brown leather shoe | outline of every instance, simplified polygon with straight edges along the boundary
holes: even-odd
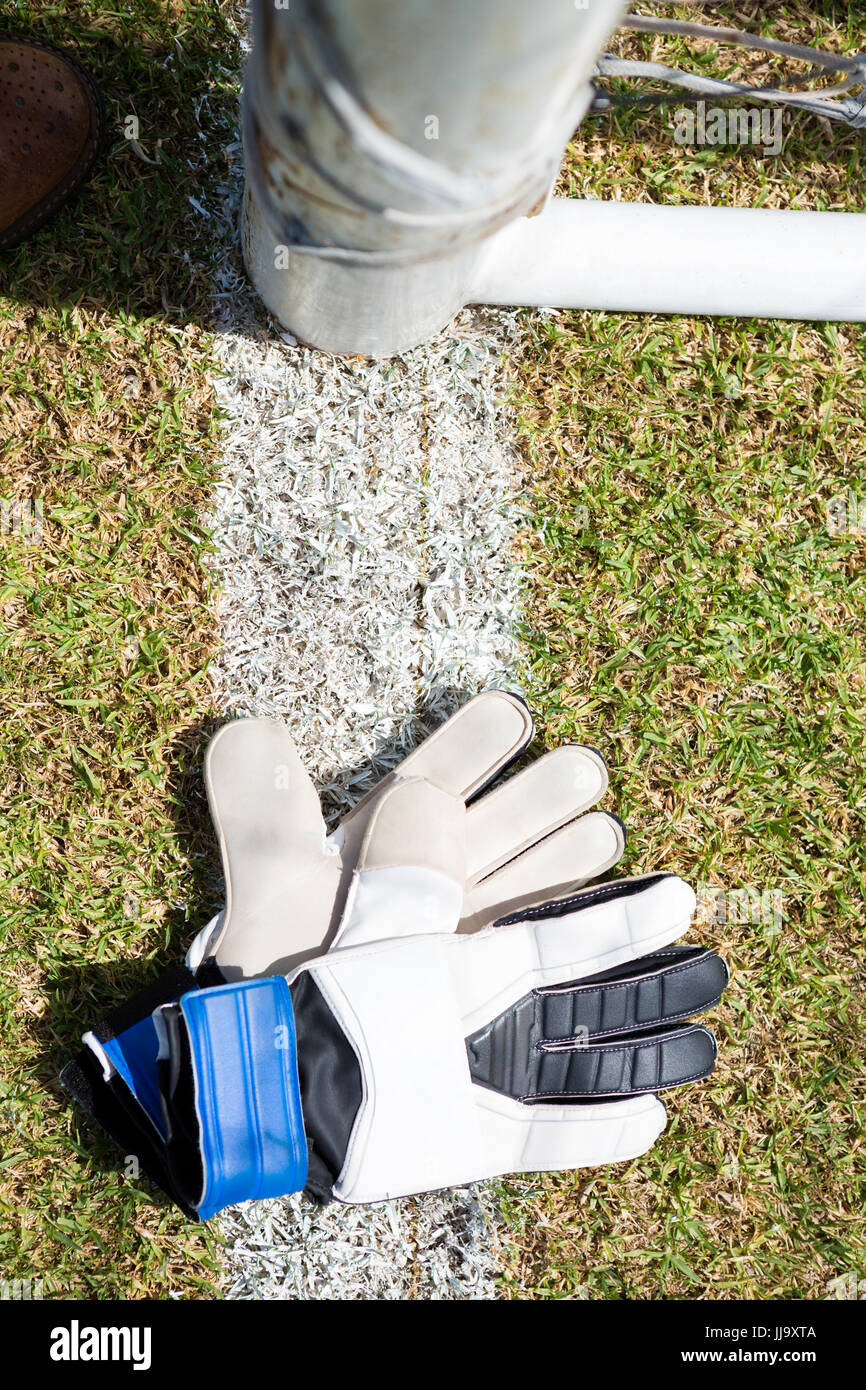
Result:
[[[32,233],[68,201],[86,179],[95,160],[104,131],[104,113],[100,95],[88,73],[66,53],[40,41],[16,35],[0,34],[0,250],[9,248]]]

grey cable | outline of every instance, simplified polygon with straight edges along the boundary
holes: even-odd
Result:
[[[743,84],[703,77],[661,64],[639,60],[620,59],[610,54],[601,55],[596,64],[596,76],[607,77],[652,78],[695,93],[722,97],[749,96],[757,100],[779,103],[844,122],[853,128],[866,129],[866,91],[859,96],[849,95],[840,101],[827,98],[849,92],[852,87],[866,85],[866,54],[844,57],[821,50],[721,27],[628,14],[620,27],[641,32],[716,38],[722,41],[811,62],[814,66],[807,79],[828,71],[847,73],[844,80],[819,92]],[[662,104],[677,99],[678,94],[646,93],[633,97],[612,94],[597,87],[592,109],[600,112],[618,105]]]

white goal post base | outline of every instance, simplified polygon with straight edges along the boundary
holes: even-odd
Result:
[[[300,340],[334,354],[389,355],[415,346],[439,332],[460,308],[469,303],[572,309],[809,320],[866,321],[866,214],[656,205],[553,199],[539,216],[518,219],[487,241],[431,260],[408,260],[402,265],[373,253],[287,247],[283,258],[275,257],[273,234],[261,224],[250,198],[243,228],[246,266],[269,311]]]
[[[244,83],[243,107],[246,184],[241,238],[248,273],[269,310],[297,339],[335,354],[391,355],[430,340],[466,303],[802,319],[866,320],[866,215],[549,199],[565,146],[590,105],[595,66],[628,3],[620,0],[411,0],[253,0],[255,40]]]

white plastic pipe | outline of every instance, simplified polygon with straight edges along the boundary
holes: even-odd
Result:
[[[488,245],[470,294],[470,303],[812,320],[866,321],[866,214],[690,207],[556,199],[537,217],[522,218],[500,231]]]

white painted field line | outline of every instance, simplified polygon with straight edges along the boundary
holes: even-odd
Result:
[[[516,630],[521,614],[521,576],[514,554],[522,481],[513,423],[504,401],[507,354],[520,335],[515,313],[467,310],[439,339],[400,358],[383,361],[334,359],[289,342],[268,319],[238,265],[234,239],[241,179],[237,176],[223,207],[213,210],[214,234],[225,251],[217,289],[217,349],[226,374],[216,384],[225,419],[220,481],[209,522],[216,548],[211,563],[220,585],[221,652],[213,671],[216,702],[228,716],[250,712],[284,719],[322,793],[331,823],[465,699],[486,685],[520,687],[523,675]],[[225,1292],[229,1298],[336,1299],[467,1299],[493,1297],[501,1261],[502,1225],[488,1186],[361,1208],[317,1207],[301,1196],[234,1207],[219,1218],[226,1239]]]
[[[224,466],[212,523],[218,551],[214,565],[224,592],[220,610],[223,651],[214,673],[219,699],[227,711],[268,713],[288,721],[312,772],[326,784],[335,811],[354,800],[370,781],[363,776],[371,757],[382,772],[422,735],[422,718],[436,724],[481,685],[515,683],[520,659],[514,633],[520,610],[520,579],[511,551],[517,522],[518,466],[497,393],[504,388],[499,360],[515,330],[510,316],[462,316],[455,330],[403,358],[383,362],[337,359],[263,336],[249,289],[238,282],[229,299],[233,320],[220,337],[220,353],[228,374],[217,389],[226,418]]]
[[[222,587],[220,610],[222,651],[213,673],[218,701],[228,714],[265,713],[286,720],[334,818],[467,697],[485,685],[520,685],[520,574],[513,555],[521,481],[511,422],[501,399],[506,385],[502,359],[518,331],[513,315],[465,312],[451,331],[403,358],[382,362],[335,360],[266,334],[261,307],[237,272],[226,272],[220,298],[224,317],[217,346],[227,374],[217,388],[225,417],[222,475],[210,523],[217,549],[212,562]],[[489,1191],[479,1187],[363,1209],[317,1208],[301,1197],[237,1207],[223,1217],[229,1298],[491,1298],[499,1265],[499,1223]]]

